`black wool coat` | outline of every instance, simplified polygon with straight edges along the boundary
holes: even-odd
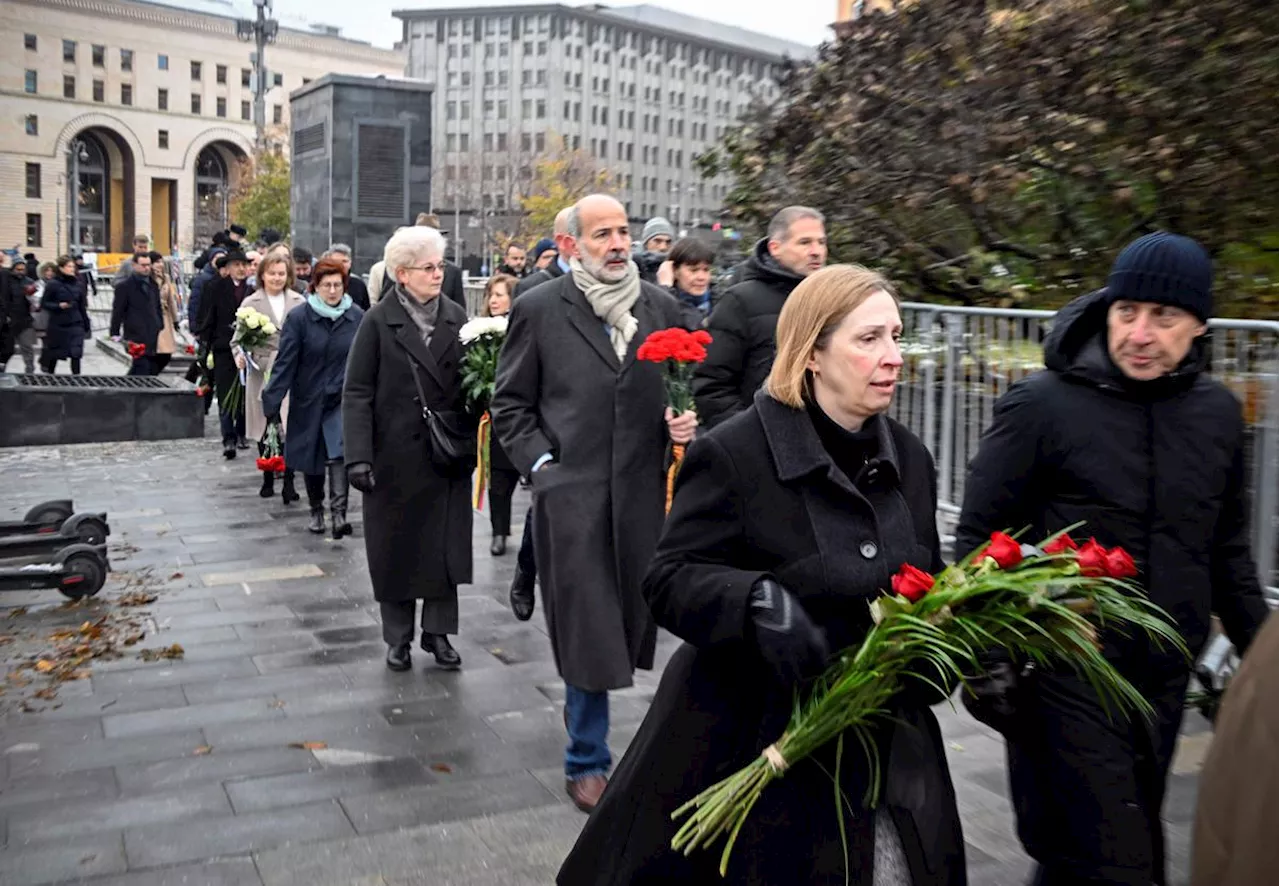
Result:
[[[91,330],[86,300],[75,278],[58,273],[52,279],[45,282],[41,300],[41,307],[49,316],[41,353],[43,359],[82,359],[84,343]],[[62,304],[69,305],[63,309]]]
[[[288,429],[284,442],[284,454],[289,468],[306,474],[323,475],[329,450],[325,439],[336,440],[339,457],[343,457],[341,404],[348,357],[364,312],[354,304],[335,320],[322,317],[305,303],[288,312],[280,333],[278,350],[262,395],[262,408],[266,417],[279,413],[285,397],[289,396]]]
[[[122,334],[125,341],[143,344],[147,349],[148,354],[156,353],[157,338],[164,325],[158,288],[150,275],[131,274],[114,288],[110,335]]]
[[[363,498],[365,544],[375,599],[386,602],[420,599],[447,599],[456,595],[457,585],[472,582],[471,471],[443,472],[431,464],[428,434],[413,375],[415,369],[429,407],[441,411],[463,411],[465,403],[460,371],[463,350],[457,335],[466,317],[462,307],[442,297],[429,349],[394,292],[379,300],[364,316],[349,355],[342,405],[346,464],[371,463],[376,489]]]
[[[636,351],[651,332],[683,325],[679,307],[666,291],[645,283],[632,311],[639,327],[620,362],[604,326],[568,273],[534,289],[514,302],[499,364],[491,411],[497,434],[516,468],[526,476],[545,452],[555,460],[532,474],[534,544],[550,638],[560,675],[570,685],[594,692],[631,686],[634,668],[652,668],[657,631],[640,592],[640,581],[656,546],[664,518],[666,432],[662,370],[656,363],[636,360]]]
[[[564,275],[564,271],[560,267],[557,261],[553,262],[545,268],[534,271],[517,284],[514,296],[520,296],[541,284],[558,278]]]
[[[748,626],[748,597],[755,581],[770,575],[794,595],[836,649],[860,642],[871,625],[869,605],[904,562],[929,571],[942,567],[935,519],[936,481],[932,460],[921,442],[895,420],[876,417],[880,462],[854,482],[832,463],[806,411],[788,408],[760,392],[750,409],[695,440],[679,473],[673,506],[643,588],[657,622],[685,641],[670,661],[644,722],[558,876],[560,886],[736,884],[763,886],[846,883],[832,781],[834,746],[796,764],[766,788],[738,837],[725,880],[716,873],[723,844],[685,857],[669,849],[677,828],[670,813],[701,791],[747,764],[781,736],[792,710],[793,695],[763,663]],[[897,723],[881,727],[877,742],[886,771],[881,798],[902,838],[915,886],[959,886],[966,882],[960,824],[941,737],[928,705],[939,699],[921,686],[905,689],[894,706]],[[850,884],[871,884],[875,820],[860,804],[871,773],[856,743],[845,748],[841,786],[853,809],[846,814]]]
[[[1245,497],[1244,424],[1240,404],[1227,388],[1207,375],[1207,350],[1199,342],[1175,372],[1152,382],[1131,382],[1115,367],[1105,349],[1106,293],[1100,292],[1073,301],[1059,312],[1045,347],[1046,369],[1014,385],[996,404],[994,418],[971,465],[957,535],[957,553],[968,553],[995,531],[1030,527],[1026,537],[1038,539],[1084,520],[1076,536],[1123,547],[1135,558],[1146,594],[1172,615],[1193,656],[1198,655],[1208,637],[1211,610],[1218,614],[1229,637],[1242,652],[1267,616],[1250,548]],[[1155,648],[1145,638],[1103,633],[1105,654],[1157,709],[1150,723],[1112,722],[1093,691],[1069,673],[1041,673],[1027,683],[1013,733],[1008,734],[1012,789],[1023,844],[1040,861],[1116,883],[1163,883],[1163,851],[1157,831],[1166,775],[1176,745],[1190,663],[1173,650]]]
[[[699,415],[704,426],[713,427],[750,406],[754,395],[769,375],[776,352],[776,329],[778,317],[787,298],[803,278],[772,261],[767,250],[767,238],[758,242],[752,255],[744,264],[742,280],[728,289],[718,301],[705,324],[712,338],[706,359],[695,371],[693,385]]]

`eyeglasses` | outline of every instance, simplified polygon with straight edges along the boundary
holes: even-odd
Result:
[[[439,264],[428,264],[421,266],[406,266],[404,270],[418,270],[427,272],[429,275],[433,275],[437,273],[443,273],[445,266],[443,262]]]
[[[343,291],[344,287],[340,280],[333,282],[324,282],[317,284],[316,289],[318,290],[331,291],[336,292]]]

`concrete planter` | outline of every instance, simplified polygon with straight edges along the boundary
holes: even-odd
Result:
[[[0,373],[0,447],[189,438],[201,438],[204,433],[204,402],[194,394],[194,387],[184,381],[161,378],[118,376],[18,375]]]

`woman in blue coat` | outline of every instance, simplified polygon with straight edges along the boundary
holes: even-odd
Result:
[[[285,395],[289,395],[289,431],[285,441],[285,460],[289,469],[303,473],[311,512],[310,532],[324,533],[323,501],[326,474],[329,480],[332,533],[337,540],[353,531],[346,518],[348,490],[344,461],[341,402],[348,354],[364,312],[346,294],[348,279],[344,266],[333,259],[322,260],[313,271],[307,302],[288,313],[279,337],[279,349],[262,397],[264,415],[270,420],[278,419]]]
[[[41,367],[46,373],[54,374],[58,360],[70,358],[72,375],[80,375],[85,339],[89,336],[90,326],[86,298],[78,283],[75,259],[65,254],[57,259],[57,274],[46,282],[42,293],[41,308],[49,315],[40,360]]]

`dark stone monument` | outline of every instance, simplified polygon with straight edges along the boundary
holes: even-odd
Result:
[[[380,259],[386,242],[397,227],[412,223],[418,212],[429,210],[431,203],[432,85],[421,81],[365,75],[328,74],[290,93],[292,130],[291,197],[293,243],[313,250],[317,255],[337,241],[353,247],[353,273],[364,274]]]
[[[158,377],[118,376],[28,375],[0,374],[0,447],[187,438],[198,438],[204,435],[204,404],[192,385],[181,380],[172,382]]]

